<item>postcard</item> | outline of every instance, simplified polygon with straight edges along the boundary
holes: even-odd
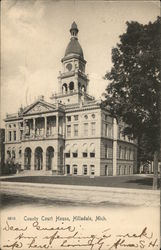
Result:
[[[125,127],[125,123],[116,119],[109,111],[109,106],[103,105],[106,95],[102,95],[110,84],[110,77],[120,74],[121,66],[119,44],[124,42],[126,32],[131,32],[133,38],[127,40],[125,51],[131,51],[141,32],[137,33],[141,28],[157,22],[160,10],[159,1],[78,1],[28,0],[1,0],[1,11],[1,55],[1,119],[1,207],[0,242],[2,250],[33,249],[72,250],[132,250],[141,249],[160,250],[160,189],[154,189],[153,177],[156,173],[153,159],[138,164],[138,140],[126,136],[122,132]],[[140,51],[136,57],[142,58],[143,49],[137,47]],[[123,66],[129,67],[132,57]],[[157,174],[160,175],[160,158]],[[122,89],[122,96],[126,89]],[[136,97],[140,92],[135,92]]]

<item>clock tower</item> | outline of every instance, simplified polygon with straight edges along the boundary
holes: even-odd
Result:
[[[59,93],[52,97],[58,102],[65,104],[69,104],[78,103],[82,100],[86,101],[85,100],[90,98],[88,94],[88,83],[89,81],[87,75],[85,74],[85,70],[86,62],[84,58],[83,51],[78,41],[78,33],[79,31],[75,22],[73,22],[71,26],[70,31],[71,36],[70,41],[65,51],[65,54],[61,61],[62,63],[63,68],[63,72],[59,72],[58,80],[59,88]]]

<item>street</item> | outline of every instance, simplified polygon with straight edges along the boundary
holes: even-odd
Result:
[[[66,207],[76,206],[97,207],[124,207],[133,206],[135,207],[140,206],[155,207],[159,206],[160,199],[160,194],[159,190],[155,191],[151,190],[145,190],[121,188],[109,187],[80,186],[70,185],[55,184],[33,183],[13,182],[13,178],[11,183],[6,181],[1,182],[1,204],[2,208],[11,207],[14,203],[14,206],[19,205],[17,206],[34,205],[38,205],[46,207],[51,206],[57,207],[61,206]]]

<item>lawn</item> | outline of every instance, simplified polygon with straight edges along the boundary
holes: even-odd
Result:
[[[20,176],[22,177],[14,175],[16,176],[12,178],[9,178],[1,179],[1,181],[17,182],[34,183],[54,184],[71,185],[90,186],[111,187],[129,188],[134,189],[152,189],[152,185],[153,181],[152,177],[141,176],[137,176],[133,175],[134,176],[126,176],[106,177],[98,177],[92,178],[81,176]],[[158,179],[159,185],[160,187],[160,182]]]

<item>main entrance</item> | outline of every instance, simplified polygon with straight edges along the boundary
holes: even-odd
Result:
[[[35,170],[42,170],[43,166],[43,151],[41,147],[37,147],[35,150]]]

